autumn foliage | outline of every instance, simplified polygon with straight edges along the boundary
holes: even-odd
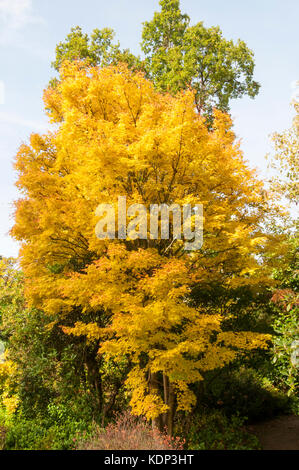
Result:
[[[93,432],[91,436],[80,436],[75,440],[76,448],[80,450],[167,450],[183,450],[184,440],[179,438],[173,438],[162,432],[157,429],[151,429],[145,418],[135,417],[128,412],[126,412],[115,417],[115,422],[112,422],[104,429],[97,427]]]
[[[215,283],[230,288],[263,283],[267,274],[257,255],[265,250],[267,238],[263,230],[264,215],[268,208],[261,183],[244,161],[228,115],[215,110],[212,130],[194,107],[194,92],[189,90],[173,96],[159,93],[141,73],[132,72],[124,65],[102,68],[85,66],[83,62],[65,63],[60,71],[61,80],[56,88],[48,88],[44,97],[46,109],[55,127],[45,135],[31,134],[30,143],[21,146],[15,164],[19,174],[18,185],[24,196],[16,203],[16,221],[12,232],[15,238],[22,241],[21,260],[26,280],[26,295],[29,305],[42,310],[49,320],[48,329],[58,325],[69,338],[86,337],[86,343],[95,345],[96,357],[102,361],[126,357],[131,365],[125,382],[133,413],[150,419],[159,426],[167,425],[170,434],[175,410],[191,411],[197,400],[191,385],[202,381],[204,372],[225,366],[239,356],[257,348],[266,348],[269,335],[246,331],[227,331],[222,328],[224,317],[221,310],[212,313],[204,308],[194,307],[188,298],[194,286],[206,287]],[[185,251],[183,241],[155,240],[99,240],[94,233],[97,220],[95,210],[100,203],[117,204],[118,196],[126,196],[128,204],[204,204],[204,243],[202,249],[190,253]]]

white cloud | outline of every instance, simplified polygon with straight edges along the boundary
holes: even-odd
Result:
[[[12,124],[16,126],[24,127],[29,128],[33,131],[46,132],[50,128],[49,124],[34,121],[25,119],[22,117],[16,114],[4,112],[0,112],[0,122],[3,122],[7,124]]]
[[[5,86],[3,81],[1,79],[0,81],[0,105],[5,103]]]
[[[41,24],[45,22],[41,17],[35,14],[33,10],[32,0],[0,0],[0,44],[4,45],[14,43],[18,40],[18,34],[25,26],[32,24]]]

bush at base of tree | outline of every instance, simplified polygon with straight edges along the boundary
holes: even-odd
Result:
[[[71,450],[75,448],[75,437],[78,433],[89,432],[92,425],[85,420],[80,420],[68,419],[64,421],[44,419],[26,419],[21,414],[17,414],[2,428],[0,420],[0,433],[2,431],[2,440],[0,444],[4,450]]]
[[[173,438],[161,432],[156,429],[152,429],[148,422],[143,418],[133,416],[127,411],[117,416],[115,422],[110,424],[104,429],[96,427],[93,434],[87,439],[82,438],[78,440],[77,449],[82,450],[169,450],[183,450],[184,440],[179,438]]]
[[[286,414],[290,412],[292,407],[292,401],[283,393],[279,390],[265,377],[260,376],[257,371],[251,368],[246,368],[241,366],[238,370],[226,371],[216,377],[206,386],[202,400],[210,409],[214,408],[222,411],[229,418],[237,414],[243,417],[249,422],[254,422],[276,416],[280,414]]]
[[[202,407],[190,416],[176,423],[176,433],[183,433],[186,437],[186,445],[188,449],[193,450],[251,450],[260,449],[260,445],[257,438],[248,432],[244,426],[245,419],[236,415],[229,418],[220,410],[204,408]]]

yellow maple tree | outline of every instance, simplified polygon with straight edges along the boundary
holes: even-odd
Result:
[[[270,336],[250,332],[222,331],[223,314],[219,311],[212,313],[193,307],[187,299],[194,285],[217,283],[233,288],[263,282],[267,275],[257,256],[264,251],[267,240],[262,228],[267,205],[263,193],[263,188],[254,171],[248,168],[232,129],[232,122],[228,115],[215,110],[212,130],[195,110],[193,90],[189,90],[174,96],[157,92],[143,74],[130,71],[126,66],[100,68],[65,62],[60,71],[61,81],[55,89],[49,88],[45,93],[45,106],[56,128],[45,135],[31,134],[30,143],[21,146],[15,164],[19,174],[18,185],[24,196],[17,202],[13,236],[22,241],[21,262],[26,276],[26,294],[29,303],[42,310],[69,335],[86,336],[86,341],[99,343],[99,354],[105,357],[129,357],[132,365],[126,384],[131,396],[131,406],[134,413],[144,415],[158,425],[166,424],[171,434],[174,409],[189,411],[197,400],[189,385],[202,380],[205,371],[223,367],[243,352],[266,346]],[[185,251],[183,240],[124,239],[102,240],[96,237],[95,228],[98,221],[95,209],[101,204],[117,204],[119,196],[126,196],[128,204],[143,204],[148,210],[151,204],[202,204],[204,209],[204,244],[196,251]],[[74,321],[73,311],[80,312]]]

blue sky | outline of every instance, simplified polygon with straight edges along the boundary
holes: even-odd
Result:
[[[45,131],[48,126],[42,103],[43,89],[54,74],[50,64],[54,57],[55,45],[65,37],[73,26],[79,25],[88,33],[95,28],[112,27],[123,48],[127,47],[138,54],[143,21],[149,20],[158,9],[158,0],[83,0],[0,0],[0,209],[0,254],[6,256],[17,256],[18,246],[7,234],[12,224],[12,201],[18,197],[14,184],[16,176],[12,167],[13,159],[20,144],[27,139],[32,131]],[[233,102],[231,109],[237,135],[242,141],[245,158],[265,176],[267,171],[265,156],[271,149],[270,134],[290,127],[293,115],[290,103],[296,92],[295,84],[299,77],[299,38],[298,34],[299,0],[181,0],[181,9],[191,17],[191,24],[203,20],[206,26],[219,25],[227,39],[243,39],[255,53],[256,69],[255,77],[261,84],[261,91],[254,100],[245,98]]]

